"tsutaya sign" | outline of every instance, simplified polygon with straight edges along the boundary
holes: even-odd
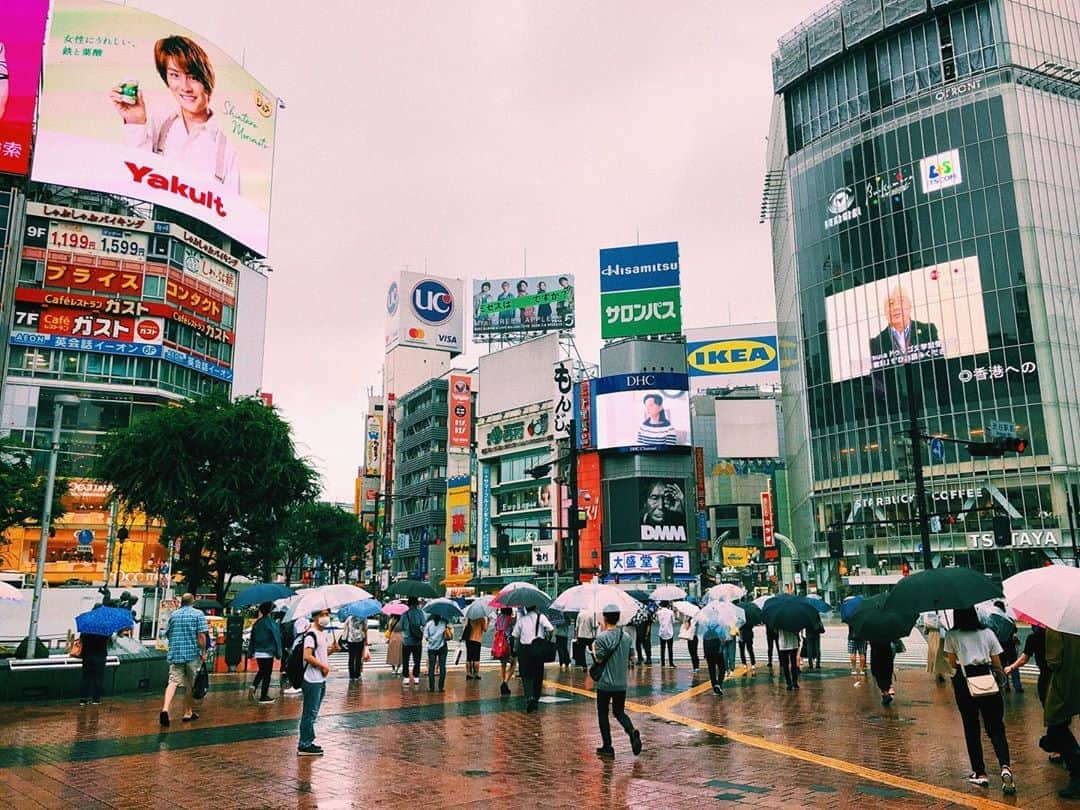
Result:
[[[1012,532],[1012,547],[1032,547],[1036,548],[1049,547],[1060,547],[1060,539],[1054,530],[1022,530]],[[968,546],[973,549],[995,547],[994,537],[993,533],[967,533]]]

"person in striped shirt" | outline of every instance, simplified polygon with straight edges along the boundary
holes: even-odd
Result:
[[[676,432],[674,427],[668,419],[663,404],[663,397],[658,393],[653,392],[645,395],[643,399],[646,418],[638,428],[637,441],[638,445],[651,446],[672,446],[676,444]]]

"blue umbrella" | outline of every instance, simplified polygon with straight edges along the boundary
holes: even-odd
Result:
[[[848,622],[865,598],[860,595],[854,595],[844,599],[840,607],[840,617],[843,622]]]
[[[109,636],[120,630],[133,627],[134,621],[130,610],[126,609],[110,607],[98,607],[75,617],[77,631],[81,633],[96,635]]]
[[[232,601],[232,608],[238,608],[270,602],[295,595],[295,591],[286,585],[278,583],[259,583],[246,589]]]
[[[372,599],[364,599],[347,604],[340,608],[337,615],[340,620],[344,620],[350,616],[363,620],[380,613],[382,605],[378,600]]]
[[[829,613],[833,608],[821,597],[815,594],[809,594],[804,598],[812,604],[819,613]]]

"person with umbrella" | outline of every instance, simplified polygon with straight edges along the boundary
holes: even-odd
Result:
[[[536,654],[531,648],[535,640],[554,631],[554,627],[549,619],[540,612],[536,603],[527,604],[525,615],[515,623],[513,630],[513,638],[517,642],[520,671],[524,684],[525,696],[527,700],[527,712],[531,713],[537,710],[542,686],[544,663],[543,658]]]
[[[426,644],[428,653],[428,674],[429,692],[435,691],[436,685],[436,670],[438,670],[438,692],[445,692],[446,668],[448,652],[447,642],[454,636],[442,613],[431,611],[427,622],[423,628],[423,639]]]
[[[131,628],[133,624],[132,612],[128,609],[96,605],[92,610],[76,616],[76,628],[80,634],[77,644],[81,649],[76,654],[81,657],[82,665],[80,698],[79,705],[86,705],[89,701],[98,706],[101,702],[101,689],[104,678],[108,644],[112,634],[121,630]]]
[[[184,593],[181,599],[181,607],[170,615],[164,633],[169,645],[167,660],[169,664],[169,676],[159,720],[161,727],[170,726],[169,708],[179,685],[185,685],[183,722],[197,720],[199,715],[194,712],[193,695],[193,686],[200,667],[205,660],[209,627],[205,615],[193,607],[196,598],[190,593]]]
[[[424,628],[426,621],[424,614],[419,607],[419,601],[417,597],[411,595],[408,599],[408,609],[401,617],[399,623],[402,634],[403,655],[402,668],[402,686],[408,684],[409,678],[410,658],[412,661],[412,681],[414,685],[419,683],[421,648]]]
[[[249,699],[254,699],[256,690],[261,687],[259,703],[273,703],[274,699],[270,697],[269,690],[272,678],[274,658],[283,659],[283,644],[279,625],[272,617],[273,603],[268,601],[259,605],[260,616],[251,629],[249,641],[248,657],[255,659],[258,671],[249,690]]]
[[[366,652],[367,634],[367,619],[360,616],[355,613],[348,613],[344,622],[340,636],[348,653],[348,670],[350,680],[362,680],[364,657]]]
[[[329,656],[338,650],[338,644],[329,639],[326,629],[332,621],[329,607],[312,613],[310,627],[304,631],[299,642],[303,647],[304,672],[302,685],[303,703],[299,727],[298,756],[321,756],[324,750],[315,743],[315,723],[325,694],[326,680],[330,672]]]
[[[666,665],[674,668],[673,647],[675,632],[675,615],[668,601],[660,602],[660,606],[656,613],[660,646],[660,655],[661,667],[665,667],[665,660],[668,661]]]
[[[974,697],[969,687],[968,679],[1001,670],[1001,645],[993,631],[982,627],[974,606],[954,609],[954,624],[943,644],[949,663],[956,670],[952,680],[956,704],[961,715],[971,770],[968,781],[980,787],[987,787],[989,783],[984,762],[980,725],[980,715],[1001,767],[1002,790],[1008,796],[1016,793],[1016,784],[1011,768],[1010,753],[1004,723],[1004,705],[1000,690]]]
[[[754,676],[756,663],[754,647],[754,628],[756,621],[760,620],[760,609],[751,603],[740,604],[747,616],[746,623],[739,629],[738,644],[740,660],[745,669],[744,675]],[[751,613],[756,613],[757,620],[752,620]]]
[[[487,604],[479,600],[472,603],[465,612],[466,624],[463,635],[466,647],[466,680],[480,680],[480,666],[481,644],[488,627]]]
[[[597,754],[603,757],[614,758],[615,752],[612,743],[609,715],[609,705],[611,712],[629,736],[633,753],[638,756],[642,749],[641,735],[625,712],[627,681],[632,642],[619,626],[621,612],[618,605],[613,604],[603,607],[603,628],[591,647],[595,662],[604,669],[596,683],[597,714],[602,746],[596,749]]]
[[[591,648],[596,635],[596,618],[594,613],[587,609],[582,609],[578,613],[575,623],[575,637],[573,645],[574,659],[576,664],[584,672],[587,668],[585,653]]]
[[[1080,799],[1080,748],[1070,728],[1071,721],[1080,711],[1080,636],[1050,628],[1046,632],[1046,660],[1051,673],[1044,708],[1044,718],[1047,728],[1047,734],[1039,743],[1044,750],[1060,754],[1070,776],[1069,784],[1057,794],[1062,798]]]
[[[679,632],[679,638],[686,641],[688,654],[690,658],[693,672],[699,671],[699,640],[693,622],[693,618],[701,609],[686,601],[680,601],[673,606],[678,609],[681,620]]]
[[[516,617],[512,607],[501,607],[496,618],[492,648],[492,654],[500,663],[500,673],[501,677],[500,694],[508,697],[511,693],[509,681],[513,676],[517,660],[513,648],[513,632],[516,622]]]

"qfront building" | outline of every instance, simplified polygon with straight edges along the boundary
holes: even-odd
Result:
[[[783,418],[794,535],[803,559],[815,561],[810,583],[835,594],[843,586],[880,586],[924,565],[909,457],[916,451],[924,464],[933,565],[966,565],[998,576],[1074,556],[1080,425],[1080,342],[1075,327],[1080,310],[1077,269],[1080,264],[1080,138],[1080,7],[1069,0],[846,0],[834,3],[781,39],[773,60],[775,98],[763,213],[771,221],[783,393]],[[971,455],[968,442],[992,443],[1011,436],[1024,440],[1024,451]],[[912,415],[919,419],[922,436],[914,448],[905,441]],[[829,561],[829,539],[838,559]]]

